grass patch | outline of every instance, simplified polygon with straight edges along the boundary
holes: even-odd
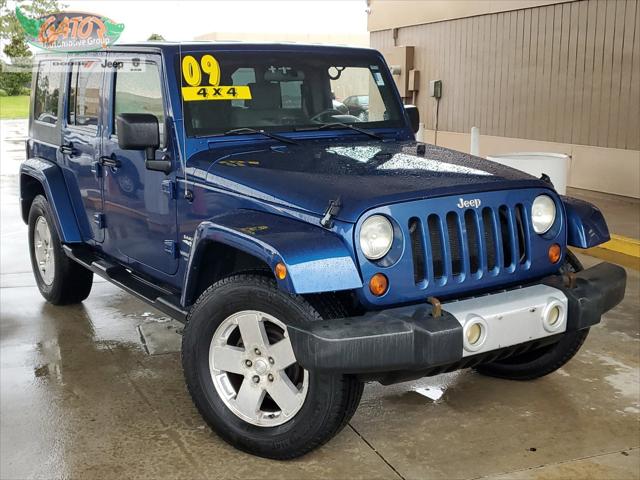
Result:
[[[0,119],[13,119],[28,118],[30,97],[26,95],[22,96],[12,96],[0,97]]]

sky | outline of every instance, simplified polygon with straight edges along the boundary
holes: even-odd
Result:
[[[300,33],[304,32],[319,33],[367,33],[367,23],[366,4],[365,0],[337,0],[321,1],[311,0],[257,1],[241,0],[229,1],[217,0],[213,1],[129,0],[63,0],[59,3],[67,5],[66,10],[83,11],[102,14],[117,23],[125,23],[125,28],[119,42],[129,42],[147,39],[151,33],[159,33],[169,40],[192,40],[195,36],[211,32],[281,32]]]

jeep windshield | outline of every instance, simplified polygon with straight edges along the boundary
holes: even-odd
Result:
[[[401,110],[392,86],[393,82],[386,68],[375,55],[316,54],[302,55],[298,53],[266,52],[184,52],[180,58],[180,70],[186,134],[198,137],[223,134],[240,129],[252,129],[276,132],[318,129],[324,125],[344,124],[363,129],[382,128],[398,128],[404,125]]]

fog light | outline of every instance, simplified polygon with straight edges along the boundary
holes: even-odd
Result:
[[[557,298],[551,298],[543,311],[542,319],[544,328],[549,332],[554,332],[560,329],[564,323],[565,317],[565,310],[563,305]]]
[[[488,330],[487,325],[483,318],[474,315],[466,322],[463,328],[463,339],[464,349],[468,351],[473,352],[480,350],[484,344],[487,337]]]
[[[552,326],[556,325],[560,318],[560,316],[561,312],[559,307],[557,306],[553,306],[550,310],[549,314],[548,323],[551,327]]]
[[[552,263],[556,263],[560,260],[561,256],[561,249],[560,245],[556,244],[552,244],[549,248],[548,253],[548,257],[550,262]]]
[[[482,332],[482,328],[479,323],[475,323],[469,327],[466,333],[467,341],[470,345],[474,345],[480,340]]]
[[[372,294],[376,296],[380,296],[384,295],[387,291],[388,287],[388,279],[384,274],[380,273],[376,273],[376,274],[372,276],[369,283],[369,287]]]

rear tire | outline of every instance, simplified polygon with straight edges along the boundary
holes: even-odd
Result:
[[[536,379],[547,375],[559,369],[572,359],[579,350],[588,336],[589,328],[581,330],[563,334],[559,342],[519,355],[502,360],[477,366],[476,370],[483,375],[505,379],[526,381]],[[560,272],[577,272],[583,270],[582,264],[572,252],[567,251],[565,262]]]
[[[186,384],[196,406],[205,420],[220,437],[240,450],[263,457],[283,460],[296,458],[322,445],[338,433],[347,423],[357,408],[364,385],[352,376],[303,370],[295,361],[286,330],[286,324],[321,320],[320,314],[304,298],[279,291],[273,279],[259,274],[239,274],[220,280],[204,292],[190,311],[183,336],[182,359]],[[282,380],[287,387],[284,398],[279,394]],[[245,398],[253,398],[252,402],[244,403]],[[281,360],[284,351],[288,360]]]
[[[38,195],[34,200],[30,209],[28,221],[28,235],[30,255],[33,273],[39,290],[43,297],[50,303],[57,305],[63,305],[79,303],[88,297],[92,287],[93,273],[72,260],[63,253],[61,241],[56,230],[50,205],[44,196]]]

